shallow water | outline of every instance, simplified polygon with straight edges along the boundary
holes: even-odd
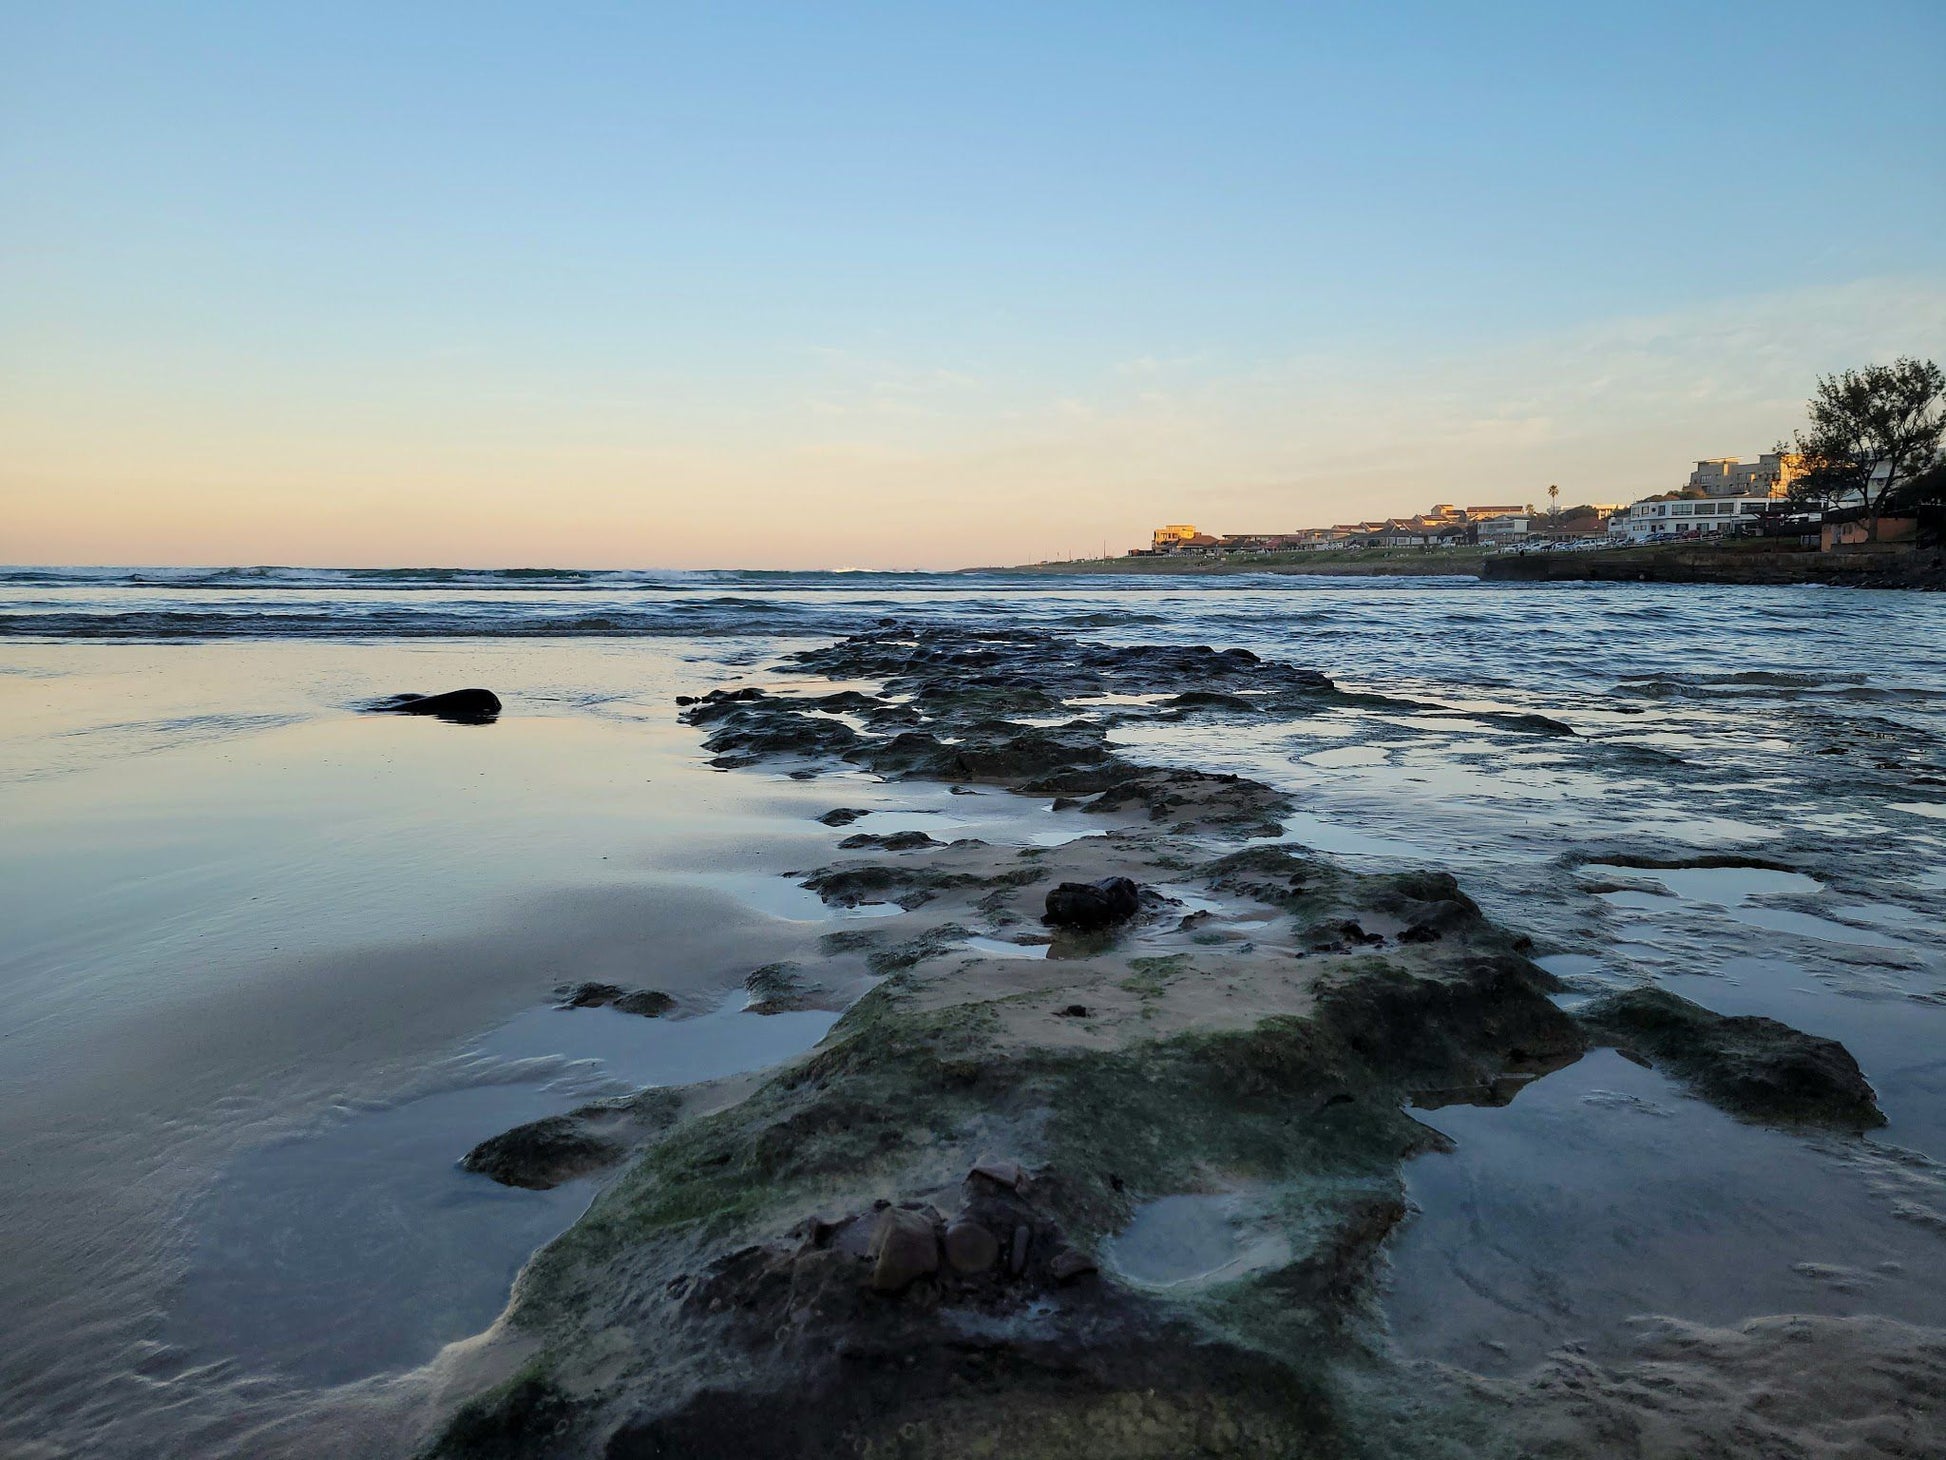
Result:
[[[1848,1044],[1892,1119],[1869,1143],[1822,1142],[1736,1124],[1649,1072],[1602,1054],[1532,1084],[1506,1109],[1447,1108],[1425,1116],[1459,1143],[1408,1172],[1417,1213],[1393,1247],[1392,1322],[1406,1350],[1514,1369],[1559,1340],[1613,1346],[1632,1312],[1724,1319],[1785,1307],[1939,1318],[1946,1221],[1929,1157],[1946,1158],[1946,622],[1936,597],[1844,591],[1245,578],[1209,582],[892,575],[349,575],[287,570],[0,574],[0,785],[12,834],[0,848],[0,1211],[3,1440],[53,1439],[71,1449],[254,1453],[238,1416],[287,1410],[323,1386],[405,1366],[490,1319],[524,1253],[574,1216],[593,1183],[525,1194],[459,1175],[451,1163],[482,1135],[610,1089],[768,1063],[816,1039],[829,1015],[745,1016],[738,984],[749,968],[809,951],[823,931],[897,908],[828,909],[784,874],[821,864],[845,834],[913,829],[1027,845],[1098,829],[1084,815],[937,788],[708,771],[669,700],[771,671],[786,650],[894,617],[1024,624],[1112,639],[1244,645],[1390,699],[1264,723],[1192,719],[1123,733],[1128,754],[1261,776],[1298,797],[1286,836],[1365,868],[1443,866],[1578,991],[1653,980],[1726,1013],[1764,1013]],[[489,728],[356,715],[367,696],[471,683],[498,689],[509,713]],[[692,1017],[667,1022],[545,1007],[554,985],[586,978],[669,989]],[[1738,853],[1792,868],[1633,868],[1604,858]],[[839,804],[873,813],[838,830],[813,819]],[[1561,720],[1574,735],[1542,734],[1508,716]],[[1145,1271],[1193,1279],[1191,1258]]]
[[[1917,1323],[1946,1324],[1946,1241],[1931,1225],[1901,1217],[1883,1172],[1847,1163],[1840,1143],[1824,1143],[1739,1122],[1687,1096],[1669,1080],[1603,1049],[1529,1086],[1506,1108],[1447,1107],[1417,1116],[1455,1139],[1454,1153],[1422,1157],[1408,1169],[1408,1194],[1419,1211],[1391,1246],[1391,1315],[1412,1351],[1490,1373],[1515,1372],[1568,1342],[1600,1357],[1626,1352],[1631,1316],[1665,1313],[1719,1324],[1765,1313],[1886,1314]]]

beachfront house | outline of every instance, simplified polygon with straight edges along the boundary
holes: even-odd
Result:
[[[1631,543],[1755,530],[1766,513],[1772,511],[1776,498],[1767,492],[1761,495],[1708,498],[1669,496],[1644,499],[1630,505],[1626,513],[1618,513],[1610,520],[1609,537]]]
[[[1479,543],[1483,546],[1494,548],[1504,548],[1524,543],[1530,534],[1530,519],[1523,511],[1519,513],[1499,513],[1479,523],[1477,530]]]

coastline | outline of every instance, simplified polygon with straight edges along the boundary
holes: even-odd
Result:
[[[1488,582],[1625,582],[1767,586],[1814,584],[1860,588],[1946,591],[1946,550],[1932,548],[1898,552],[1779,550],[1761,543],[1721,547],[1671,543],[1596,550],[1486,553],[1477,549],[1382,549],[1270,554],[1237,554],[1214,560],[1186,555],[1092,560],[969,570],[983,574],[1177,576],[1189,578],[1263,574],[1329,577],[1466,577]]]
[[[1840,1142],[1884,1121],[1850,1054],[1772,1020],[1729,1020],[1669,993],[1636,990],[1564,1010],[1561,983],[1441,872],[1360,873],[1281,838],[1292,798],[1248,777],[1127,761],[1111,745],[1110,728],[1298,713],[1379,698],[1241,651],[1091,645],[1027,631],[955,633],[897,625],[792,656],[794,667],[874,691],[749,688],[704,698],[684,711],[721,770],[812,776],[854,767],[897,783],[1042,798],[1101,827],[1047,846],[859,831],[839,845],[856,854],[797,875],[829,905],[898,909],[888,924],[827,938],[826,957],[864,957],[879,979],[813,1052],[736,1088],[662,1089],[499,1138],[496,1150],[550,1160],[602,1140],[625,1142],[630,1162],[576,1226],[527,1265],[501,1328],[523,1367],[456,1415],[434,1449],[444,1456],[713,1453],[1114,1456],[1187,1453],[1434,1456],[1597,1452],[1613,1432],[1653,1426],[1677,1448],[1824,1440],[1849,1427],[1892,1425],[1917,1444],[1946,1423],[1946,1331],[1875,1316],[1756,1318],[1718,1328],[1661,1319],[1628,1355],[1555,1354],[1529,1374],[1498,1381],[1409,1359],[1387,1337],[1374,1307],[1384,1245],[1408,1215],[1402,1167],[1447,1141],[1420,1111],[1507,1104],[1534,1082],[1611,1047],[1735,1117]],[[1143,889],[1104,927],[1055,914],[1059,889],[1118,876]],[[1108,695],[1115,712],[1090,720],[1031,720],[1079,697]],[[1635,863],[1670,869],[1722,867],[1722,858],[1675,855]],[[1506,722],[1507,732],[1552,738],[1565,726]],[[1803,1403],[1775,1409],[1777,1386],[1802,1386]],[[1859,1362],[1888,1377],[1874,1387],[1851,1382]]]
[[[1176,1237],[1244,1259],[1248,1291],[1295,1266],[1334,1279],[1302,1304],[1330,1422],[1353,1436],[1453,1425],[1528,1404],[1538,1372],[1600,1389],[1665,1364],[1776,1360],[1778,1323],[1748,1314],[1810,1314],[1811,1379],[1895,1359],[1916,1329],[1946,1328],[1946,1273],[1841,1163],[1868,1162],[1871,1145],[1741,1121],[1698,1098],[1674,1051],[1648,1069],[1599,1046],[1540,1081],[1480,1040],[1465,1008],[1552,1020],[1517,980],[1496,994],[1504,938],[1531,935],[1546,974],[1599,999],[1631,979],[1726,1015],[1763,1015],[1838,1041],[1870,1075],[1890,1123],[1882,1137],[1914,1152],[1946,1148],[1933,1088],[1938,881],[1908,877],[1939,806],[1937,626],[1922,600],[1755,591],[1480,594],[1472,581],[859,584],[832,577],[787,596],[728,600],[702,584],[629,610],[628,633],[680,625],[684,634],[629,641],[608,593],[516,590],[469,621],[585,625],[579,637],[333,644],[370,590],[283,587],[274,601],[190,600],[235,638],[308,626],[288,642],[14,644],[8,663],[52,692],[57,717],[17,725],[4,761],[30,785],[38,832],[20,839],[19,866],[49,868],[48,887],[12,889],[20,912],[80,927],[62,910],[115,852],[130,875],[154,875],[138,830],[163,821],[200,829],[162,911],[194,937],[174,963],[150,916],[120,931],[159,955],[147,991],[179,986],[214,961],[263,976],[156,1025],[114,985],[75,979],[72,950],[28,992],[86,1014],[65,1022],[118,1118],[127,1062],[88,1058],[132,1020],[148,1052],[170,1029],[210,1047],[241,1013],[268,1020],[290,1048],[243,1045],[313,1075],[303,1099],[221,1162],[168,1164],[184,1205],[181,1283],[139,1294],[96,1267],[76,1289],[102,1320],[92,1328],[161,1344],[137,1373],[118,1344],[66,1347],[73,1323],[15,1347],[23,1403],[0,1426],[11,1439],[171,1434],[199,1453],[396,1455],[548,1347],[530,1326],[492,1320],[534,1247],[609,1181],[581,1163],[621,1145],[652,1158],[710,1120],[743,1173],[846,1131],[912,1131],[941,1164],[1002,1148],[1046,1176],[1040,1125],[986,1121],[981,1102],[1056,1079],[1050,1111],[1140,1109],[1100,1080],[1149,1069],[1202,1086],[1259,1043],[1238,1021],[1320,1018],[1304,977],[1348,1000],[1322,1022],[1341,1054],[1395,973],[1432,1000],[1408,1028],[1454,1041],[1425,1065],[1348,1055],[1260,1094],[1410,1139],[1367,1147],[1355,1130],[1348,1189],[1373,1196],[1373,1257],[1351,1232],[1344,1267],[1304,1263],[1189,1097],[1143,1118],[1192,1165],[1187,1186],[1117,1157],[1129,1210],[1055,1212],[1056,1179],[1011,1197],[957,1186],[967,1171],[942,1169],[936,1199],[847,1186],[877,1147],[820,1195],[816,1216],[855,1217],[880,1198],[931,1202],[943,1216],[999,1196],[1028,1202],[1028,1286],[982,1291],[1082,1302],[1081,1288],[1134,1276],[1138,1338],[1145,1314],[1225,1305],[1214,1285],[1154,1264]],[[1136,876],[1160,898],[1104,947],[1053,958],[1039,909],[1051,882]],[[335,1074],[301,1043],[369,1012],[388,1043],[415,1009],[461,1043],[377,1052],[399,1076]],[[359,715],[375,691],[489,684],[506,700],[497,729]],[[936,1047],[913,1019],[981,1022],[990,1005],[1007,1040],[981,1035],[972,1089],[883,1058]],[[69,1136],[82,1112],[55,1086],[16,1121],[99,1186],[120,1168]],[[1392,896],[1452,877],[1480,907],[1428,943]],[[1946,1210],[1927,1168],[1856,1166],[1920,1214]],[[539,1121],[563,1181],[505,1187],[535,1147],[495,1143]],[[1359,1408],[1359,1374],[1422,1396],[1438,1422]],[[130,638],[144,589],[103,589],[86,607]],[[824,1093],[852,1111],[804,1113],[798,1071],[845,1066]],[[200,1060],[209,1089],[170,1123],[191,1130],[235,1080]],[[1155,1421],[1262,1399],[1214,1384]],[[221,909],[263,906],[232,950],[211,941]],[[1033,1268],[1036,1232],[1102,1268]],[[1320,1172],[1286,1149],[1271,1190],[1302,1193]],[[763,688],[764,699],[671,709],[714,685]],[[624,1301],[640,1271],[594,1269],[585,1290]],[[46,1268],[33,1200],[16,1204],[15,1238]],[[967,1113],[993,1138],[976,1152],[930,1114]],[[1665,1259],[1618,1270],[1605,1232]],[[937,1316],[921,1290],[874,1317]],[[698,1233],[689,1275],[730,1254]],[[1298,1208],[1342,1234],[1329,1192]],[[1665,1315],[1639,1352],[1631,1314]],[[1041,1028],[1006,1022],[1043,996]],[[424,635],[452,609],[413,608]],[[1453,1090],[1494,1092],[1486,1104],[1450,1103]]]

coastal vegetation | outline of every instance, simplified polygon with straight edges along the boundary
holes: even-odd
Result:
[[[1888,365],[1873,365],[1821,377],[1807,407],[1810,429],[1797,432],[1788,448],[1801,460],[1800,474],[1790,483],[1793,499],[1824,511],[1856,503],[1864,509],[1875,540],[1878,521],[1888,505],[1906,495],[1913,481],[1935,470],[1946,425],[1946,373],[1933,361],[1902,357]]]

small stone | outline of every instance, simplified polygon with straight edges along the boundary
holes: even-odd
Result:
[[[999,1242],[986,1227],[975,1221],[959,1220],[947,1228],[944,1241],[946,1259],[955,1271],[969,1275],[987,1272],[999,1258]]]
[[[1065,1247],[1050,1260],[1049,1273],[1057,1283],[1067,1283],[1083,1275],[1096,1272],[1097,1265],[1093,1258],[1071,1247]]]
[[[1078,1003],[1065,1006],[1055,1011],[1057,1017],[1086,1018],[1089,1012],[1086,1006]]]
[[[1011,1274],[1017,1277],[1024,1271],[1027,1263],[1031,1241],[1031,1230],[1026,1224],[1020,1224],[1014,1228],[1009,1259],[1009,1267]]]
[[[972,1167],[970,1175],[982,1177],[1009,1190],[1018,1190],[1026,1178],[1018,1162],[1013,1159],[987,1156],[982,1158]]]
[[[871,1285],[879,1292],[900,1293],[917,1279],[937,1272],[939,1264],[938,1240],[931,1221],[922,1214],[892,1207],[883,1214],[873,1242],[876,1259]]]

